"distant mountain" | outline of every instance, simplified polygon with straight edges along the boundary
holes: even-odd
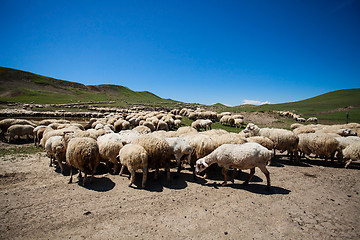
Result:
[[[41,104],[50,103],[57,103],[92,102],[90,101],[97,102],[116,101],[117,105],[140,104],[152,104],[156,105],[161,104],[175,104],[180,102],[169,99],[164,99],[148,91],[141,91],[143,92],[134,91],[126,87],[117,85],[89,85],[89,86],[74,82],[66,81],[43,76],[28,72],[4,67],[0,67],[0,101],[7,102],[37,103]]]

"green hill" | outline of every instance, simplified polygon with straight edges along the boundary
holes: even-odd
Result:
[[[134,91],[126,87],[117,85],[103,85],[89,86],[74,82],[60,80],[10,68],[0,67],[0,101],[5,102],[13,102],[46,104],[58,103],[56,104],[82,102],[104,102],[115,101],[117,106],[126,106],[130,104],[144,104],[159,105],[166,104],[173,105],[179,102],[169,99],[164,99],[152,93],[145,91],[140,92]]]
[[[349,117],[349,121],[354,122],[360,122],[360,88],[355,89],[346,89],[330,92],[311,98],[300,101],[278,104],[267,104],[259,106],[250,105],[244,106],[242,105],[224,109],[225,111],[271,111],[275,110],[280,111],[291,111],[306,117],[315,116],[323,121],[321,122],[345,122],[347,113]]]
[[[134,91],[126,87],[117,85],[99,85],[89,86],[74,82],[60,80],[10,68],[0,67],[0,102],[6,102],[34,103],[39,104],[62,104],[75,103],[98,102],[104,102],[103,105],[107,105],[108,102],[112,102],[111,106],[127,106],[137,104],[142,105],[153,106],[181,107],[190,106],[190,104],[183,103],[169,99],[164,99],[149,92],[145,91],[140,92]],[[271,112],[275,110],[290,111],[300,114],[305,117],[316,116],[323,123],[345,123],[347,114],[350,122],[360,122],[360,88],[356,89],[347,89],[330,92],[315,97],[300,101],[278,104],[267,104],[259,106],[251,105],[242,105],[234,107],[228,107],[220,103],[217,103],[210,106],[203,106],[218,112],[227,111],[237,112],[246,111],[264,111]],[[196,106],[193,103],[192,107]]]

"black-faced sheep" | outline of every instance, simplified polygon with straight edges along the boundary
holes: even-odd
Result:
[[[267,179],[267,183],[266,190],[270,190],[270,174],[266,167],[267,162],[271,159],[273,153],[264,147],[257,143],[246,143],[244,144],[225,144],[217,148],[213,152],[206,156],[196,161],[196,172],[199,173],[206,169],[209,165],[216,163],[223,168],[222,172],[224,176],[224,181],[222,185],[227,185],[227,174],[229,168],[241,169],[242,170],[251,169],[249,177],[243,184],[248,184],[255,172],[255,167],[258,167],[265,175]],[[231,181],[234,182],[234,179]]]

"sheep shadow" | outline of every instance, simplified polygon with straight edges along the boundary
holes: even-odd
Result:
[[[265,189],[266,185],[264,184],[254,184],[250,182],[250,183],[246,185],[237,183],[233,184],[229,184],[224,187],[230,187],[236,189],[240,189],[248,191],[256,194],[267,195],[286,195],[290,194],[291,190],[290,190],[275,186],[271,186],[269,190],[267,190]]]
[[[207,179],[217,181],[224,181],[224,177],[222,173],[222,168],[217,165],[218,164],[212,164],[207,170]],[[234,179],[236,179],[244,181],[248,179],[249,175],[249,173],[245,172],[247,170],[241,170],[243,171],[233,169],[229,169],[228,172],[228,180],[229,182],[234,174]],[[251,182],[262,182],[263,180],[255,175],[254,175],[251,180]],[[204,172],[199,175],[204,176],[205,174]]]
[[[109,173],[109,172],[105,164],[100,163],[97,168],[95,174],[96,175],[103,175]],[[67,164],[63,163],[63,176],[70,176],[70,168]],[[53,167],[55,172],[61,174],[61,170],[58,164],[56,162],[50,167]],[[74,168],[73,169],[73,175],[79,174],[78,173],[78,169]]]
[[[174,189],[177,190],[184,189],[188,186],[187,183],[186,179],[189,178],[189,174],[185,173],[183,173],[177,174],[176,172],[172,172],[170,173],[171,179],[170,184],[167,180],[165,171],[160,171],[159,175],[157,180],[154,179],[155,173],[154,171],[149,171],[148,174],[146,184],[144,190],[152,192],[162,192],[164,188]],[[134,184],[131,186],[132,188],[141,189],[142,183],[142,179],[143,175],[141,171],[140,172],[136,172]],[[128,172],[124,172],[124,176],[122,176],[128,178],[129,180],[130,176]]]
[[[307,157],[300,160],[306,164],[308,164],[314,166],[318,166],[334,168],[343,168],[345,167],[345,163],[340,163],[339,161],[335,160],[334,161],[328,160],[326,161],[323,159],[308,157]],[[360,163],[358,162],[351,162],[349,166],[347,168],[351,169],[355,169],[360,170]]]
[[[100,178],[94,177],[94,179],[92,183],[89,182],[91,176],[88,176],[87,181],[87,182],[84,187],[82,184],[83,178],[79,179],[78,184],[80,186],[85,188],[89,190],[100,192],[106,192],[111,190],[115,187],[115,183],[110,179],[106,177],[102,177]]]
[[[266,195],[286,195],[290,193],[291,192],[290,190],[275,186],[271,186],[269,190],[266,190],[266,184],[261,184],[253,183],[253,181],[250,181],[250,183],[245,185],[246,184],[240,183],[234,183],[228,182],[228,184],[224,186],[221,185],[221,183],[214,182],[210,183],[208,182],[202,185],[204,186],[211,187],[217,189],[224,187],[227,188],[241,189],[244,190],[257,194]]]
[[[274,158],[276,159],[272,159],[271,164],[268,166],[275,167],[282,167],[289,166],[306,167],[312,167],[311,164],[309,164],[300,160],[300,162],[292,161],[288,159],[278,158]]]
[[[310,167],[317,166],[335,168],[344,168],[345,164],[346,163],[340,163],[339,161],[335,160],[333,161],[329,160],[325,161],[325,160],[320,158],[316,158],[311,156],[310,157],[306,156],[307,157],[301,157],[300,162],[292,161],[288,160],[290,159],[285,159],[285,157],[277,158],[271,162],[270,166],[275,167],[295,166],[300,167]],[[347,167],[350,169],[355,169],[360,170],[360,163],[358,162],[353,162]]]

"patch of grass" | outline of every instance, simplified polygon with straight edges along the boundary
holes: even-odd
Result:
[[[0,148],[0,157],[4,157],[10,155],[27,154],[32,154],[40,152],[44,151],[43,150],[42,148],[38,147],[32,145],[32,146],[13,147],[9,148]]]

